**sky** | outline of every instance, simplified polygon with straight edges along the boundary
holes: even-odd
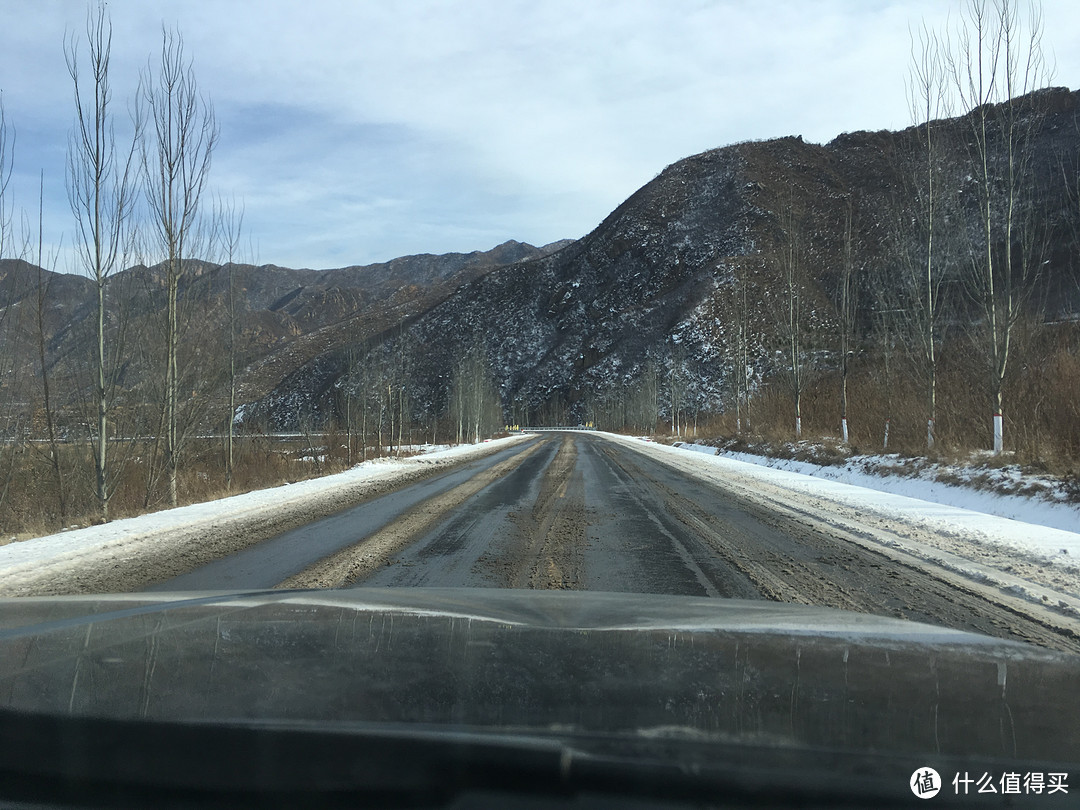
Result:
[[[906,92],[912,30],[923,22],[940,31],[958,16],[961,0],[332,0],[111,0],[113,113],[117,141],[130,137],[130,106],[151,56],[160,51],[163,25],[180,30],[200,89],[213,106],[220,131],[204,199],[227,198],[243,206],[242,261],[321,269],[379,262],[403,255],[485,250],[511,238],[536,245],[587,235],[614,208],[668,165],[692,154],[742,141],[796,135],[820,144],[848,131],[904,128],[912,123]],[[88,4],[80,0],[0,0],[0,96],[14,148],[6,200],[17,224],[30,221],[36,251],[39,180],[44,176],[44,254],[60,272],[77,272],[75,222],[66,197],[66,148],[74,120],[73,88],[63,55],[66,36],[84,37]],[[1080,89],[1080,2],[1044,0],[1045,48],[1055,67],[1052,84]]]

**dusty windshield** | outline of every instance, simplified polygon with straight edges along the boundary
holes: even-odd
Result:
[[[298,720],[609,734],[1021,761],[1027,769],[896,773],[916,793],[976,794],[985,775],[998,795],[1067,795],[1080,739],[1065,721],[1080,702],[1080,396],[1080,61],[1066,46],[1080,15],[1067,1],[807,5],[486,3],[418,9],[407,3],[315,3],[250,9],[237,3],[118,3],[8,9],[0,46],[0,703],[15,711],[161,720]]]

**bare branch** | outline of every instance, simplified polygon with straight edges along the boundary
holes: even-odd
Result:
[[[186,272],[185,261],[201,247],[207,234],[199,217],[199,208],[219,132],[212,106],[199,93],[191,61],[185,57],[182,37],[178,32],[163,28],[160,58],[156,69],[149,63],[142,77],[139,98],[147,123],[147,133],[142,142],[141,159],[148,206],[164,261],[165,285],[167,290],[164,389],[165,461],[169,476],[169,498],[172,505],[178,504],[177,476],[180,453],[196,407],[195,397],[185,398],[187,409],[182,409],[180,399],[182,365],[179,360],[180,342],[184,318],[180,308],[179,291]]]

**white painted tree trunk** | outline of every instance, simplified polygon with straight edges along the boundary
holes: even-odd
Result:
[[[844,416],[841,421],[842,435],[842,440],[845,444],[849,442],[848,420]]]
[[[993,429],[994,435],[993,452],[997,454],[1001,453],[1003,449],[1003,417],[1001,413],[995,413],[993,416]]]

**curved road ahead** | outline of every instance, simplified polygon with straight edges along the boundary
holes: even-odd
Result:
[[[558,588],[765,599],[813,604],[900,617],[1035,642],[1058,649],[1080,650],[1076,637],[929,571],[851,542],[822,524],[770,509],[733,489],[699,480],[630,447],[589,433],[547,434],[384,495],[157,585],[154,590],[258,589],[276,587],[439,586]]]

